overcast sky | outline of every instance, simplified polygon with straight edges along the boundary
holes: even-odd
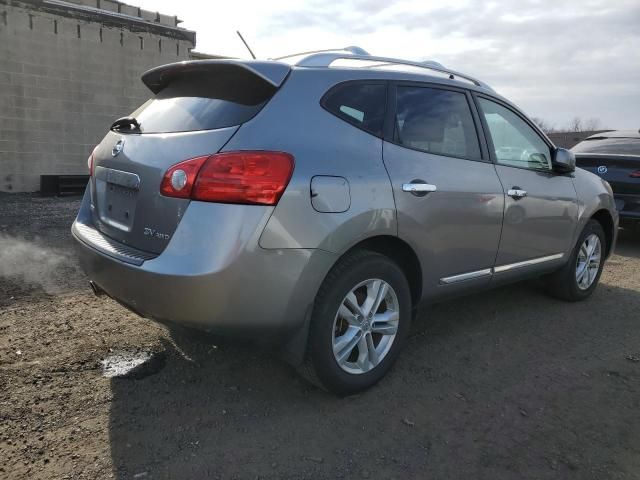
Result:
[[[234,32],[240,30],[258,57],[267,58],[301,51],[357,45],[376,55],[401,57],[416,60],[433,59],[450,68],[477,76],[524,109],[531,116],[539,116],[559,128],[565,127],[573,117],[598,118],[601,127],[640,129],[640,0],[500,0],[496,1],[384,0],[265,0],[261,1],[149,0],[128,0],[146,9],[177,15],[185,22],[180,26],[197,31],[197,51],[249,58],[248,53]]]

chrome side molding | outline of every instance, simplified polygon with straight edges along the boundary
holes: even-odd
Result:
[[[488,268],[482,270],[474,271],[452,276],[440,279],[440,282],[444,284],[449,284],[463,281],[492,275],[492,268]]]
[[[440,283],[446,285],[464,281],[486,277],[497,273],[501,273],[517,269],[536,265],[547,262],[558,260],[564,257],[564,253],[560,253],[551,255],[518,262],[475,271],[467,272],[460,274],[443,278],[440,279]]]
[[[551,261],[558,260],[564,257],[564,253],[559,253],[557,254],[551,255],[532,259],[528,260],[500,266],[494,267],[493,270],[494,273],[500,273],[523,267],[531,266]]]

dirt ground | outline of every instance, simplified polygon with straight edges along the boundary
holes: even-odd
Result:
[[[44,199],[27,195],[0,195],[0,478],[13,479],[301,478],[540,479],[640,479],[640,235],[622,232],[616,254],[607,264],[600,286],[589,301],[572,305],[547,297],[534,281],[423,309],[394,370],[377,386],[361,395],[340,400],[307,384],[273,354],[248,345],[201,335],[173,333],[133,314],[107,298],[94,298],[74,260],[69,228],[80,199]],[[153,352],[153,358],[127,377],[104,377],[102,359],[119,352]]]

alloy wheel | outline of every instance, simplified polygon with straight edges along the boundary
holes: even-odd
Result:
[[[335,316],[332,336],[333,350],[334,356],[341,369],[352,374],[363,374],[375,368],[389,352],[397,334],[400,315],[398,297],[390,284],[380,279],[369,279],[358,284],[345,296]]]
[[[599,237],[595,234],[589,234],[585,239],[579,250],[576,267],[576,279],[578,287],[582,290],[587,290],[593,283],[596,277],[600,267],[601,257],[601,243]]]

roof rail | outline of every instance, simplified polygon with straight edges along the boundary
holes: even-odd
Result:
[[[471,76],[449,69],[434,61],[419,62],[401,59],[386,57],[380,57],[357,53],[352,53],[349,49],[355,47],[347,47],[349,48],[338,50],[327,50],[312,52],[306,52],[279,58],[278,60],[299,56],[303,56],[293,65],[301,67],[329,67],[334,61],[342,59],[356,60],[379,63],[379,65],[370,67],[373,68],[390,65],[403,65],[416,67],[430,70],[449,75],[450,79],[461,78],[479,87],[494,91],[489,85]]]
[[[359,47],[355,46],[349,46],[347,47],[331,49],[325,49],[309,51],[295,53],[271,59],[276,61],[294,57],[302,56],[306,56],[319,53],[327,53],[331,52],[336,53],[344,53],[349,52],[354,55],[370,55],[367,51]]]

